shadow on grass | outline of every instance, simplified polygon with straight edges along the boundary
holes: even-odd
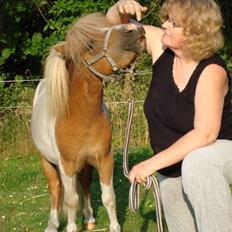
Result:
[[[123,156],[121,151],[116,151],[114,155],[115,159],[114,178],[114,188],[116,196],[117,214],[119,222],[123,231],[132,232],[146,232],[151,231],[148,225],[151,221],[154,222],[154,227],[156,223],[155,200],[152,196],[151,190],[147,191],[143,191],[143,187],[140,188],[141,195],[139,211],[137,217],[135,214],[135,221],[139,217],[140,222],[139,225],[140,228],[136,228],[137,225],[132,225],[131,231],[128,225],[128,215],[133,218],[133,214],[129,212],[128,205],[130,182],[124,177],[123,170]],[[103,227],[108,228],[109,224],[108,214],[107,216],[106,210],[102,210],[103,204],[101,198],[101,190],[99,182],[99,178],[98,174],[96,170],[94,170],[92,183],[90,189],[92,201],[91,200],[95,219],[96,217],[97,222],[97,230]],[[136,152],[129,152],[129,164],[130,170],[133,165],[139,162],[148,158],[152,154],[150,149],[145,148],[138,150],[137,148]],[[81,211],[78,215],[78,231],[84,231],[85,229],[84,222],[83,224],[84,218]],[[59,232],[65,231],[67,224],[67,219],[62,217],[60,223]],[[132,230],[133,226],[135,226],[136,231]],[[83,209],[82,204],[80,208]]]
[[[19,156],[4,160],[0,160],[0,180],[1,186],[0,190],[2,198],[0,200],[4,199],[0,205],[0,231],[12,231],[17,224],[17,231],[27,231],[36,232],[43,231],[47,224],[49,218],[50,204],[50,195],[47,190],[46,185],[46,179],[43,175],[38,156],[32,156],[23,157]],[[124,177],[122,167],[123,161],[122,152],[118,151],[115,154],[114,187],[116,196],[118,220],[124,232],[151,232],[155,231],[155,224],[156,218],[155,214],[154,201],[151,191],[144,192],[142,187],[141,192],[140,206],[138,214],[131,213],[128,208],[128,197],[130,185],[129,181]],[[93,171],[93,181],[91,187],[93,211],[97,221],[97,229],[108,228],[109,224],[108,216],[103,206],[101,199],[101,191],[97,171]],[[148,158],[151,153],[149,149],[142,149],[129,153],[130,168],[137,163]],[[78,232],[84,231],[85,227],[83,223],[84,219],[81,211],[77,217],[77,221]],[[67,219],[63,214],[60,218],[60,223],[59,232],[65,232],[67,224]],[[2,215],[9,220],[2,220]],[[21,220],[20,214],[26,220]]]
[[[128,180],[124,177],[123,172],[123,156],[121,152],[117,152],[115,158],[115,168],[114,183],[117,200],[118,212],[120,212],[120,214],[118,214],[119,222],[122,226],[122,228],[124,224],[126,219],[125,216],[128,209],[129,197],[129,192],[130,184]],[[151,220],[155,222],[156,224],[155,209],[153,208],[148,212],[144,210],[147,199],[148,200],[149,196],[149,192],[144,192],[144,194],[140,200],[140,208],[138,213],[143,219],[143,223],[141,228],[136,228],[140,231],[143,232],[148,231],[148,224]],[[151,154],[151,150],[147,148],[142,148],[144,149],[136,150],[136,152],[130,152],[129,155],[129,169],[131,169],[135,164],[140,162],[148,158]],[[144,187],[141,187],[141,191],[142,189]]]
[[[130,184],[128,180],[124,177],[123,172],[123,157],[122,152],[117,152],[115,156],[115,168],[114,183],[117,200],[118,212],[118,216],[119,222],[123,229],[126,218],[126,211],[128,210],[129,198],[129,192]],[[155,203],[155,199],[153,198],[153,194],[151,190],[147,191],[144,190],[143,185],[140,188],[140,193],[142,193],[140,199],[140,205],[138,214],[143,220],[143,224],[142,222],[141,228],[137,228],[136,232],[148,232],[149,230],[148,224],[152,221],[157,225],[156,214]],[[129,153],[129,170],[136,164],[142,161],[147,159],[151,156],[152,152],[150,148],[140,148],[133,152],[133,151]],[[167,227],[164,219],[163,221],[164,231],[167,231]],[[155,231],[156,227],[155,229],[151,231]]]

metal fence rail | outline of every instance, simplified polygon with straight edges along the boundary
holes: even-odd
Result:
[[[0,158],[15,153],[25,154],[35,152],[34,146],[31,140],[30,129],[30,122],[32,105],[32,101],[34,93],[33,89],[36,87],[32,85],[32,88],[26,84],[25,89],[28,87],[30,93],[26,97],[25,102],[23,97],[19,102],[16,101],[15,105],[11,104],[7,105],[7,101],[4,102],[4,106],[0,104]],[[110,112],[110,119],[112,123],[113,131],[113,137],[112,142],[114,148],[122,148],[124,140],[125,128],[128,106],[128,101],[124,100],[114,101],[114,99],[105,100]],[[143,100],[135,100],[135,113],[132,127],[131,140],[131,147],[143,146],[143,145],[147,146],[149,144],[149,140],[147,128],[147,124],[145,118],[143,114]],[[41,80],[37,79],[30,80],[20,80],[4,81],[0,81],[0,85],[12,83],[12,94],[14,91],[14,83],[38,83]],[[24,87],[23,85],[19,87],[24,91]],[[18,92],[15,92],[16,98]],[[11,103],[10,99],[8,103]]]

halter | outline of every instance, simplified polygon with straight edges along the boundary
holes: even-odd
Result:
[[[134,71],[129,70],[129,71],[119,68],[114,60],[110,54],[108,49],[110,36],[112,32],[113,29],[112,28],[108,30],[104,41],[103,50],[99,53],[93,57],[87,60],[82,60],[82,61],[87,68],[93,73],[97,76],[101,78],[105,81],[120,79],[123,74],[126,73],[130,73]],[[107,59],[111,66],[115,74],[107,75],[101,73],[96,70],[92,65],[104,57]]]

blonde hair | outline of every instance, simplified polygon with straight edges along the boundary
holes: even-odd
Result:
[[[101,49],[96,46],[100,44],[102,49],[105,34],[104,32],[112,26],[108,19],[102,13],[98,12],[83,16],[76,21],[69,29],[66,34],[65,40],[67,44],[65,48],[65,57],[72,60],[78,68],[83,64],[81,60],[83,55],[86,50],[92,51],[91,44],[94,44],[94,50]]]
[[[79,71],[81,71],[83,66],[82,60],[84,54],[87,50],[91,52],[91,42],[94,43],[94,49],[98,49],[103,46],[105,31],[108,28],[112,26],[111,24],[103,14],[99,13],[94,13],[87,15],[83,16],[70,27],[66,34],[65,41],[58,43],[52,47],[47,58],[46,58],[44,70],[44,76],[47,92],[48,110],[51,116],[55,117],[66,116],[69,114],[69,100],[70,76],[67,68],[66,61],[68,60],[72,60]]]
[[[169,14],[171,13],[178,16],[179,24],[183,27],[183,31],[185,38],[182,45],[184,50],[194,59],[198,61],[205,59],[211,56],[223,46],[224,41],[221,29],[223,24],[221,13],[219,8],[215,1],[211,0],[166,0],[163,5],[160,11],[160,15],[161,21],[165,21],[169,18]]]
[[[54,117],[59,116],[67,115],[69,112],[68,108],[69,104],[69,75],[68,71],[66,67],[65,61],[62,53],[55,48],[59,46],[60,45],[61,46],[65,43],[61,42],[52,47],[48,56],[46,59],[44,70],[44,77],[46,89],[47,99],[47,105],[49,114]]]

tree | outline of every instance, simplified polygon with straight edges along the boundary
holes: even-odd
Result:
[[[88,1],[68,0],[20,0],[16,1],[10,0],[0,0],[0,29],[1,33],[0,42],[0,79],[5,80],[19,78],[30,78],[41,75],[41,67],[43,58],[47,53],[51,46],[58,41],[63,40],[66,29],[74,20],[82,14],[98,11],[105,12],[112,2],[106,0],[96,1],[86,0]]]
[[[50,47],[55,43],[64,39],[65,32],[70,24],[77,18],[84,14],[95,12],[99,11],[105,13],[110,6],[117,0],[67,0],[0,0],[0,30],[1,34],[0,41],[0,79],[5,80],[23,78],[36,78],[41,76],[42,65],[44,57],[46,56]],[[228,12],[232,12],[232,1],[226,0],[217,0],[221,6],[225,24],[226,45],[222,52],[224,59],[232,65],[232,38],[226,35],[231,35],[232,31],[232,26],[230,23],[232,20],[232,15]],[[159,25],[159,19],[157,14],[161,4],[165,0],[140,0],[141,4],[148,6],[149,10],[144,16],[143,23]]]

